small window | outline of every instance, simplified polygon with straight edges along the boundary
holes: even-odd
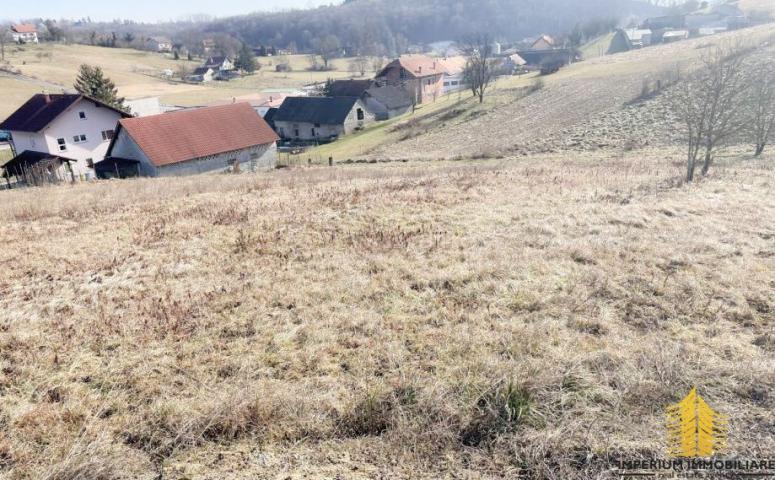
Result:
[[[361,121],[364,120],[365,117],[364,112],[361,108],[358,108],[357,111],[357,120]]]
[[[108,141],[113,139],[115,134],[114,130],[105,130],[107,131],[102,131],[102,137],[103,141]]]
[[[59,151],[65,151],[67,150],[66,141],[64,138],[58,138],[57,141]]]
[[[85,160],[88,168],[94,168],[94,163],[92,158],[88,158]]]
[[[82,111],[78,112],[79,119],[84,120],[88,119],[87,118],[86,112]]]
[[[295,137],[299,138],[298,137],[300,136],[300,132],[299,129],[295,129],[294,131]]]
[[[82,134],[83,135],[77,135],[73,137],[73,142],[77,144],[78,143],[82,143],[87,141],[87,137],[86,136]]]

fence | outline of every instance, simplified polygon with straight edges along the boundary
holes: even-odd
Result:
[[[325,156],[320,154],[300,152],[301,153],[283,152],[278,152],[277,167],[298,167],[327,165],[332,167],[334,160],[332,156]]]

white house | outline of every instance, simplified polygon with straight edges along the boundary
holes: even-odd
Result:
[[[11,30],[11,35],[14,41],[18,43],[39,43],[37,28],[31,24],[18,24],[16,25],[12,25]]]
[[[27,151],[46,153],[73,160],[71,165],[76,178],[88,179],[94,177],[93,164],[104,159],[118,121],[129,116],[124,112],[101,102],[79,94],[36,94],[0,125],[0,130],[11,131],[11,141],[18,156]]]
[[[468,60],[462,56],[455,56],[453,57],[447,57],[440,60],[439,61],[444,72],[442,93],[446,94],[462,90],[467,88],[464,76],[465,68]]]
[[[198,67],[189,75],[184,79],[191,82],[202,83],[206,83],[211,82],[214,78],[215,73],[212,68],[208,67]]]
[[[131,115],[137,117],[142,117],[156,115],[164,113],[160,101],[159,97],[147,97],[130,100],[125,100],[124,105]]]
[[[230,105],[190,109],[146,117],[120,119],[116,135],[109,148],[107,158],[95,166],[99,178],[108,178],[136,176],[178,176],[231,170],[250,171],[272,168],[276,163],[276,134],[248,103],[236,103]]]
[[[165,37],[151,37],[146,40],[146,47],[150,50],[162,53],[167,53],[172,51],[173,47],[172,41]]]
[[[235,69],[235,65],[229,57],[223,56],[214,56],[208,58],[203,67],[208,67],[214,70],[216,73],[219,72],[231,71]]]

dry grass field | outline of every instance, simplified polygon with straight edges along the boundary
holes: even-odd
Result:
[[[740,456],[763,456],[775,452],[775,332],[775,281],[775,158],[724,157],[708,179],[684,186],[680,151],[647,150],[625,153],[613,151],[472,162],[418,162],[280,170],[268,174],[126,181],[0,192],[0,407],[0,477],[10,479],[289,479],[464,478],[609,479],[610,458],[665,455],[664,408],[697,386],[712,406],[731,417],[730,450]]]
[[[264,67],[254,75],[228,82],[212,82],[205,85],[195,85],[165,80],[158,77],[163,70],[170,69],[176,72],[182,65],[190,69],[198,65],[201,61],[175,60],[169,55],[119,48],[115,49],[82,45],[41,44],[37,45],[13,46],[7,53],[6,58],[10,65],[32,79],[0,77],[0,88],[3,94],[0,104],[0,118],[6,118],[31,95],[47,88],[51,91],[62,89],[71,89],[81,64],[88,63],[101,66],[118,87],[120,95],[130,99],[154,96],[159,96],[163,103],[186,106],[206,105],[218,100],[226,100],[238,96],[255,93],[268,88],[297,88],[329,78],[349,78],[349,59],[337,59],[332,64],[334,72],[312,72],[307,70],[310,64],[310,57],[301,55],[285,57],[294,71],[282,73],[273,70],[278,58],[258,58]],[[46,82],[51,85],[42,86],[37,82]]]

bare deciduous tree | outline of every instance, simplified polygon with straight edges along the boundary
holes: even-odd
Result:
[[[365,76],[366,72],[369,67],[370,61],[368,57],[363,56],[359,56],[351,60],[349,66],[352,73],[358,73],[361,77]]]
[[[680,87],[676,95],[676,109],[685,127],[688,143],[686,181],[694,181],[697,164],[702,159],[702,174],[706,175],[713,163],[714,156],[719,146],[742,131],[745,126],[745,99],[748,82],[745,70],[745,60],[749,51],[743,45],[731,45],[715,46],[702,59],[700,68],[686,81]]]
[[[775,63],[775,59],[771,57],[763,59],[758,59],[751,69],[750,86],[748,100],[750,133],[755,145],[755,156],[760,156],[764,151],[772,135],[775,131]]]
[[[464,81],[466,81],[474,96],[479,98],[479,102],[482,104],[487,90],[494,77],[494,73],[493,42],[491,37],[486,34],[481,34],[470,38],[465,41],[463,50],[467,58],[467,62],[464,72]]]
[[[384,57],[380,55],[376,55],[378,56],[372,57],[371,64],[372,70],[376,73],[380,72],[383,69],[385,61],[384,62]]]
[[[0,23],[0,61],[5,61],[5,50],[6,44],[10,44],[12,40],[10,32],[10,26],[6,24]]]

